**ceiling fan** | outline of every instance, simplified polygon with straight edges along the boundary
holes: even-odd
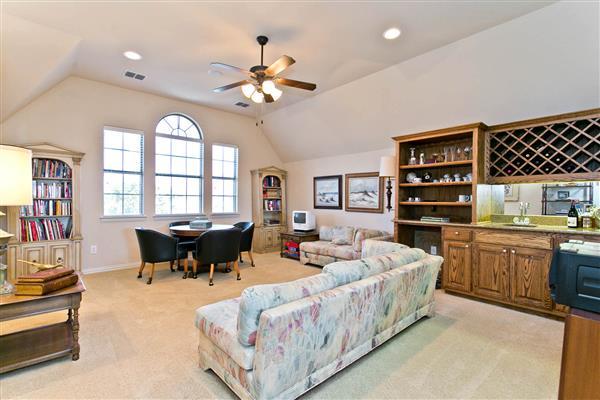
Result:
[[[241,87],[242,94],[256,103],[271,103],[278,100],[282,94],[281,90],[277,88],[276,84],[286,86],[312,91],[316,89],[316,84],[310,83],[279,77],[278,75],[291,65],[295,63],[294,59],[286,55],[282,56],[268,67],[263,64],[263,59],[264,47],[268,41],[267,36],[258,36],[256,39],[261,48],[261,60],[260,65],[254,66],[248,70],[222,63],[216,62],[210,63],[211,66],[242,73],[248,77],[247,79],[227,85],[213,89],[213,91],[219,93],[237,87]]]

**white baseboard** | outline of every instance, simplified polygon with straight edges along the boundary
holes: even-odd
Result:
[[[139,262],[135,263],[133,263],[117,264],[92,268],[85,269],[82,271],[84,275],[113,271],[117,270],[130,269],[139,267]]]

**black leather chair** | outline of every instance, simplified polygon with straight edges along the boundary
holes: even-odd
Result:
[[[255,265],[253,258],[252,251],[252,244],[254,228],[254,222],[239,222],[233,225],[242,230],[242,235],[240,243],[240,250],[239,259],[243,264],[242,252],[247,252],[249,257],[251,261],[251,266],[254,267]]]
[[[234,228],[222,230],[210,230],[203,233],[195,240],[196,246],[196,250],[193,254],[194,258],[193,263],[193,278],[197,278],[197,271],[198,263],[206,264],[210,264],[209,286],[213,286],[213,277],[216,264],[222,263],[226,263],[228,268],[232,262],[237,275],[237,280],[241,280],[238,262],[240,243],[242,232],[240,228]]]
[[[155,263],[164,262],[170,262],[170,268],[173,273],[174,269],[174,261],[187,257],[187,252],[183,247],[179,246],[179,241],[178,239],[153,230],[141,228],[135,228],[140,251],[141,263],[137,278],[142,278],[142,273],[146,263],[152,263],[151,274],[146,284],[151,284],[153,278]]]
[[[195,245],[194,238],[187,237],[183,236],[179,236],[175,234],[171,233],[171,236],[179,239],[179,245],[184,248],[185,248],[187,252],[195,251]],[[189,225],[190,221],[176,221],[169,223],[169,228],[174,226]],[[185,270],[181,264],[179,259],[177,263],[178,267],[179,271]],[[186,257],[183,259],[187,259],[187,255]]]

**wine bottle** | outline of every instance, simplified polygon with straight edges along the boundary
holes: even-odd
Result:
[[[575,206],[575,201],[571,201],[571,206],[568,212],[567,223],[567,227],[570,228],[577,228],[578,226],[578,214],[577,210]]]

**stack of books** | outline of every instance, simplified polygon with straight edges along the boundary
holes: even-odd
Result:
[[[71,286],[76,284],[78,280],[78,276],[73,269],[61,268],[54,268],[19,277],[15,285],[16,287],[15,295],[25,295],[29,296],[34,295],[43,295]]]
[[[423,222],[440,222],[445,223],[450,222],[450,218],[448,217],[438,217],[426,216],[422,216],[420,220]]]

